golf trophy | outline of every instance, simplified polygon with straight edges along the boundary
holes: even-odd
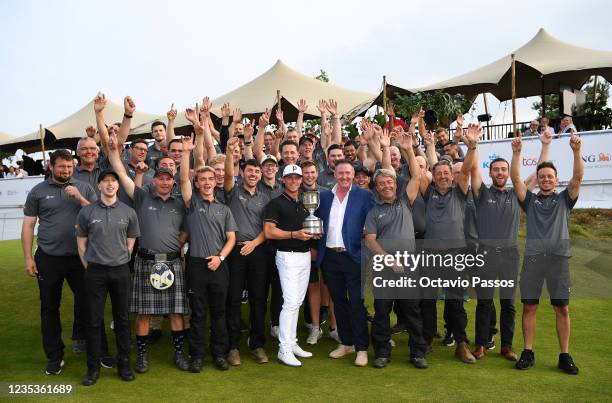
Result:
[[[323,235],[323,221],[319,218],[314,215],[314,212],[318,207],[320,203],[320,195],[318,191],[305,191],[302,196],[303,206],[309,211],[310,215],[304,220],[303,225],[303,229],[313,235]]]

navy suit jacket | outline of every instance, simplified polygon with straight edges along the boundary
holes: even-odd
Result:
[[[373,193],[368,190],[362,189],[356,185],[352,185],[348,195],[348,199],[342,226],[342,235],[345,246],[350,257],[355,263],[360,264],[361,260],[361,245],[365,221],[367,214],[374,204],[374,198]],[[320,267],[325,255],[325,248],[329,225],[330,212],[334,197],[334,193],[329,189],[320,193],[320,206],[314,214],[322,219],[324,224],[324,233],[318,243],[317,258],[317,266]]]

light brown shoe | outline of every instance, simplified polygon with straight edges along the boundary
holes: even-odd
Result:
[[[515,352],[513,351],[511,346],[502,346],[501,350],[501,354],[507,359],[510,361],[517,362],[518,358]]]
[[[340,344],[339,344],[337,348],[331,352],[329,353],[329,357],[332,358],[336,359],[341,358],[347,355],[355,352],[355,350],[354,346],[348,346]]]
[[[270,362],[269,361],[268,357],[264,349],[262,348],[255,348],[257,349],[251,351],[251,355],[254,360],[259,364],[262,364]]]
[[[465,363],[472,364],[476,362],[476,358],[474,357],[470,351],[466,342],[459,342],[457,345],[455,353],[455,357],[456,357],[460,360]]]
[[[367,366],[368,362],[368,358],[367,351],[357,351],[356,359],[355,359],[354,363],[356,366],[363,367]]]
[[[472,352],[473,356],[478,360],[479,360],[485,357],[486,353],[486,349],[481,345],[476,345],[476,349]]]
[[[228,363],[233,366],[237,366],[241,365],[240,355],[238,349],[231,349],[228,354],[227,359]]]

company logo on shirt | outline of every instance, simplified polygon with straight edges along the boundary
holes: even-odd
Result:
[[[380,214],[379,214],[377,218],[380,219],[385,216],[386,216],[386,213],[382,213]]]
[[[90,225],[91,224],[101,223],[103,221],[99,219],[93,219],[90,221]]]
[[[46,200],[50,199],[54,199],[56,197],[53,195],[46,195],[45,198]]]
[[[149,210],[153,211],[157,211],[158,210],[157,208],[153,206],[149,206],[148,209]]]

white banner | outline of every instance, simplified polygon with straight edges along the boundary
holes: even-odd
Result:
[[[582,140],[582,157],[585,163],[585,169],[584,182],[612,183],[612,131],[578,133]],[[483,141],[479,143],[479,165],[484,183],[490,184],[491,180],[488,174],[489,164],[493,159],[501,157],[510,162],[512,158],[511,139]],[[571,179],[573,167],[573,155],[569,145],[569,135],[563,135],[553,139],[550,147],[549,160],[555,164],[560,182],[566,182]],[[524,137],[521,155],[521,177],[524,179],[535,171],[540,153],[541,145],[538,137]],[[465,146],[462,147],[465,153]]]
[[[15,207],[22,207],[25,203],[27,195],[29,192],[35,185],[44,180],[44,176],[30,176],[22,178],[18,178],[0,179],[0,208]]]

